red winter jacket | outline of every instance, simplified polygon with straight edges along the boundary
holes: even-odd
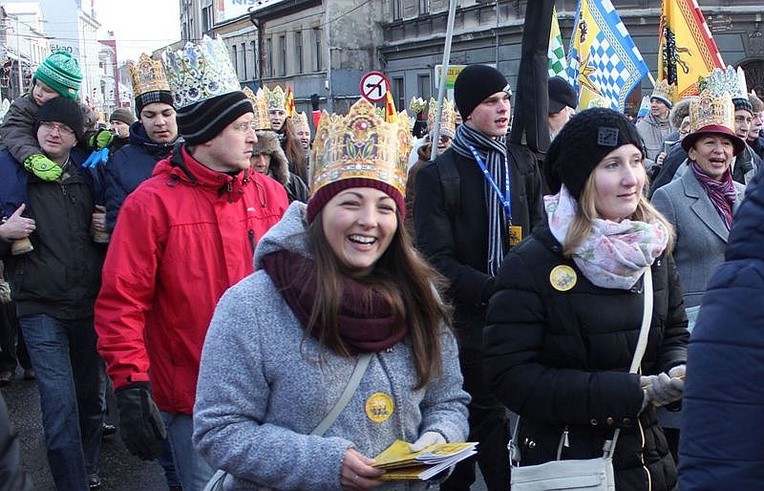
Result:
[[[161,410],[174,413],[192,414],[202,346],[215,306],[225,290],[252,272],[254,246],[270,227],[279,221],[288,205],[284,186],[264,175],[246,170],[234,177],[205,167],[188,154],[184,146],[178,153],[177,146],[174,155],[157,163],[152,176],[128,196],[121,209],[103,267],[102,286],[95,306],[95,323],[98,336],[98,349],[105,361],[115,390],[134,382],[150,381],[156,403]]]

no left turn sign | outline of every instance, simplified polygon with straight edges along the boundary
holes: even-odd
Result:
[[[386,94],[389,89],[389,83],[385,75],[380,72],[369,72],[363,76],[360,82],[360,94],[366,99],[371,102],[379,102],[385,99]]]

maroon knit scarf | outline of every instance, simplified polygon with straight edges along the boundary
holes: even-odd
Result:
[[[706,191],[715,208],[723,220],[727,229],[730,229],[733,215],[732,210],[732,205],[737,201],[737,193],[729,169],[725,173],[721,181],[718,181],[711,178],[700,168],[696,161],[692,161],[691,166],[693,173],[701,185]]]
[[[343,295],[338,318],[341,338],[350,353],[375,352],[391,347],[404,338],[407,328],[395,330],[395,318],[390,305],[377,291],[368,295],[369,287],[348,277],[342,279]],[[311,315],[317,286],[315,280],[306,283],[299,275],[305,257],[289,251],[281,250],[262,257],[262,266],[274,283],[303,326],[307,326]],[[317,339],[326,326],[318,325],[311,330],[311,335]]]

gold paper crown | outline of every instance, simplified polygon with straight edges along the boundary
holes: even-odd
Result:
[[[423,112],[425,108],[426,104],[423,98],[419,97],[412,96],[412,98],[409,105],[409,109],[416,114]]]
[[[718,96],[724,93],[728,93],[732,99],[747,99],[746,87],[744,87],[745,81],[745,77],[742,71],[737,72],[730,65],[726,69],[716,68],[705,78],[701,78],[699,85],[700,91],[709,90]],[[743,86],[741,88],[741,77]]]
[[[212,39],[205,35],[199,44],[187,43],[185,47],[174,52],[168,48],[162,55],[164,67],[177,109],[221,95],[241,90],[237,75],[231,63],[227,48],[220,37]]]
[[[262,88],[259,88],[256,94],[248,87],[246,87],[242,90],[252,103],[253,107],[254,117],[253,121],[256,125],[255,130],[271,130],[272,128],[266,103],[264,94]]]
[[[286,111],[286,95],[283,89],[278,84],[272,91],[266,87],[264,89],[267,105],[268,110],[277,110]]]
[[[298,112],[293,118],[293,126],[297,127],[304,126],[310,129],[310,127],[306,113],[302,112]]]
[[[171,90],[161,62],[152,58],[143,52],[136,63],[129,63],[129,69],[132,81],[134,96],[137,97],[145,93],[159,91],[169,91]]]
[[[310,193],[314,194],[323,187],[331,183],[350,178],[365,178],[384,182],[392,186],[404,196],[408,165],[408,157],[411,147],[411,130],[404,110],[399,114],[397,123],[386,123],[383,112],[364,99],[360,99],[350,109],[347,115],[343,116],[324,112],[318,126],[311,156],[311,166]]]
[[[665,80],[660,80],[656,83],[650,96],[650,98],[657,98],[668,102],[669,106],[673,104],[676,97],[676,86],[667,82],[669,81]]]
[[[441,116],[440,134],[452,138],[455,136],[456,124],[456,116],[454,106],[454,102],[444,99],[443,102],[443,108]],[[427,127],[430,131],[434,131],[438,106],[436,98],[431,98],[428,105],[428,110]]]
[[[711,125],[718,125],[726,127],[733,133],[735,132],[734,119],[735,121],[735,108],[730,95],[728,92],[718,94],[707,88],[701,92],[696,100],[691,101],[690,106],[690,120],[691,126],[690,131],[694,132],[704,127]]]

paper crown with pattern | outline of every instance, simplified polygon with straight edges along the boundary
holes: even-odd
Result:
[[[212,39],[205,35],[200,43],[196,44],[188,42],[184,48],[173,51],[169,48],[163,53],[162,58],[165,71],[170,88],[173,94],[176,110],[189,105],[221,95],[241,90],[237,75],[231,63],[227,48],[220,37]]]
[[[393,187],[404,197],[408,165],[408,155],[412,146],[410,125],[404,110],[398,115],[396,123],[387,123],[382,111],[363,98],[352,105],[347,115],[343,116],[324,112],[317,128],[311,155],[310,193],[314,194],[324,186],[344,179],[363,178],[381,181]]]
[[[657,81],[650,96],[651,99],[655,98],[659,99],[663,101],[670,107],[672,106],[676,97],[676,85],[667,83],[669,82],[666,79]]]
[[[413,96],[409,104],[409,110],[416,114],[423,112],[427,104],[424,99],[420,97]]]
[[[132,82],[134,95],[136,97],[149,92],[164,91],[171,91],[162,62],[151,58],[147,53],[142,53],[136,63],[129,64],[129,70]]]
[[[280,85],[276,85],[276,87],[271,90],[264,86],[264,91],[268,110],[277,110],[286,111],[286,95],[284,91]]]
[[[303,126],[309,128],[310,130],[310,126],[308,120],[307,114],[304,112],[297,112],[293,118],[293,127],[299,127]]]
[[[454,102],[444,98],[440,126],[440,135],[454,138],[456,129],[456,115]],[[436,115],[437,117],[438,104],[436,98],[431,98],[428,105],[427,127],[432,131],[435,127]]]
[[[701,91],[706,90],[711,90],[715,95],[720,95],[726,92],[733,99],[747,99],[747,93],[745,75],[741,69],[736,70],[728,65],[726,69],[716,68],[710,72],[708,76],[699,80],[699,87]]]
[[[735,108],[729,93],[725,92],[720,94],[706,87],[700,94],[696,100],[691,101],[690,106],[690,122],[691,126],[690,131],[695,132],[705,127],[712,126],[722,126],[728,129],[734,134],[735,130],[734,122],[735,116]]]
[[[250,100],[253,106],[255,129],[258,130],[271,130],[272,128],[270,121],[264,93],[262,88],[259,88],[256,94],[248,87],[244,87],[243,91]]]

